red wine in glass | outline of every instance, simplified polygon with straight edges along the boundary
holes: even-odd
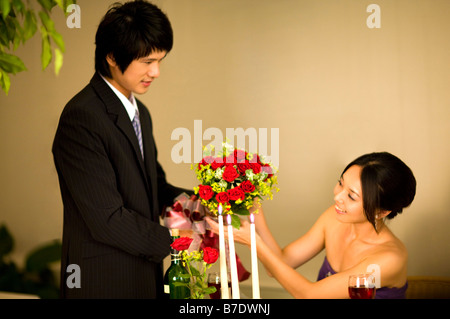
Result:
[[[220,275],[217,271],[212,273],[208,274],[208,287],[214,286],[216,288],[216,292],[209,294],[211,300],[212,299],[221,299],[221,286]],[[228,273],[228,289],[229,287],[230,289],[231,285],[230,273]]]
[[[361,274],[359,275],[353,275],[349,276],[348,287],[348,294],[351,299],[374,299],[376,291],[375,282],[375,277],[370,274]]]
[[[348,289],[350,298],[353,299],[374,299],[375,297],[375,287],[366,287],[362,286],[364,287],[349,287]]]
[[[210,299],[221,299],[221,284],[219,283],[213,283],[209,282],[208,284],[208,288],[209,287],[213,286],[216,287],[216,292],[213,293],[209,295],[210,297]]]

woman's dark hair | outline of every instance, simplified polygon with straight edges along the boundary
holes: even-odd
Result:
[[[95,55],[95,70],[105,77],[111,77],[109,66],[107,62],[106,57],[111,54],[117,64],[122,72],[126,70],[133,60],[147,56],[155,51],[164,51],[168,52],[172,49],[173,43],[173,34],[171,24],[167,17],[159,8],[152,4],[142,0],[137,0],[122,4],[117,2],[111,7],[103,18],[98,28],[95,39],[96,46]]]
[[[376,216],[379,210],[392,211],[387,216],[388,220],[393,218],[412,203],[416,192],[416,180],[410,168],[396,156],[386,152],[380,152],[378,153],[372,153],[360,156],[348,165],[344,170],[342,175],[353,165],[361,166],[361,177],[360,175],[364,212],[369,222],[376,228]]]

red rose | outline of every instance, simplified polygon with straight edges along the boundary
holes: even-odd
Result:
[[[185,250],[187,250],[193,240],[193,239],[188,237],[181,237],[177,239],[169,246],[178,251]]]
[[[248,153],[243,150],[234,150],[234,155],[236,159],[237,163],[241,163],[245,161],[247,154]]]
[[[240,188],[246,193],[250,193],[254,191],[255,190],[255,186],[253,185],[251,181],[247,180],[240,184]]]
[[[224,166],[225,165],[224,162],[223,158],[218,157],[216,158],[215,158],[213,162],[211,164],[211,169],[215,170]]]
[[[262,168],[262,171],[267,173],[268,174],[268,178],[269,178],[273,176],[273,171],[270,165],[268,164],[264,164]]]
[[[237,165],[239,172],[243,175],[245,175],[246,170],[251,169],[252,169],[251,164],[244,162],[242,163],[238,163]]]
[[[231,154],[226,157],[225,158],[225,165],[230,166],[228,165],[233,165],[237,163],[234,154],[235,153]]]
[[[198,169],[201,169],[203,165],[204,166],[205,166],[212,163],[214,160],[215,159],[211,156],[207,156],[203,158],[201,162],[199,162],[198,167]]]
[[[258,163],[250,163],[252,169],[254,174],[257,174],[261,172],[261,165]]]
[[[239,187],[236,187],[229,190],[228,191],[228,196],[230,200],[234,200],[235,201],[239,199],[244,200],[245,198],[245,194],[243,190]]]
[[[205,247],[203,250],[203,260],[208,264],[212,264],[216,262],[219,256],[218,250],[214,248],[209,247]]]
[[[222,178],[228,182],[233,182],[238,176],[239,178],[239,174],[233,166],[226,166],[222,176],[224,177]]]
[[[226,203],[230,200],[229,199],[227,192],[221,192],[216,195],[216,200],[220,203]]]
[[[211,186],[207,185],[199,185],[199,195],[202,199],[207,200],[211,199],[213,197],[214,193],[214,192]]]

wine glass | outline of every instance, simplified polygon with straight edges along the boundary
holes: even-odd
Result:
[[[213,299],[221,299],[221,289],[220,274],[217,272],[213,272],[208,274],[208,287],[214,286],[215,288],[216,286],[216,292],[210,294],[210,298]]]
[[[375,277],[370,274],[360,274],[358,275],[353,275],[349,276],[348,289],[349,295],[351,299],[374,299],[376,291],[375,286]]]

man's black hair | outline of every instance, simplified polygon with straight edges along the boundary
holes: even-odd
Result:
[[[95,56],[95,68],[101,75],[112,78],[111,73],[106,58],[109,55],[119,67],[123,74],[133,60],[150,55],[152,52],[163,51],[169,52],[172,48],[173,44],[173,34],[170,22],[165,14],[156,6],[148,2],[141,0],[137,0],[122,4],[117,2],[111,7],[103,18],[97,30],[95,41],[96,45]]]

